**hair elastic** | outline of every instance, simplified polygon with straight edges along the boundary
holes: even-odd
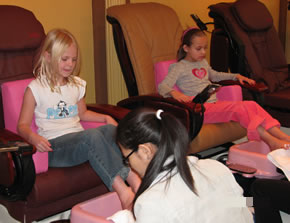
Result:
[[[161,113],[164,112],[162,109],[158,109],[156,112],[156,118],[160,120],[161,120]]]
[[[183,31],[183,33],[181,38],[183,41],[184,37],[188,31],[196,29],[200,29],[199,28],[194,26],[195,27],[190,27]]]

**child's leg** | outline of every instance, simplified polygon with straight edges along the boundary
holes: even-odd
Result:
[[[118,195],[121,202],[122,206],[123,209],[127,209],[131,210],[132,208],[132,203],[135,196],[135,194],[130,187],[127,186],[124,181],[120,176],[116,176],[113,182],[112,188],[113,186],[114,191],[116,191]]]
[[[140,184],[141,184],[141,180],[140,177],[133,171],[131,169],[126,180],[131,187],[134,193],[136,193],[139,188]]]
[[[286,144],[290,142],[285,138],[289,137],[283,133],[278,127],[280,125],[278,121],[274,119],[261,107],[255,102],[251,101],[242,101],[240,102],[219,102],[211,104],[206,102],[205,107],[206,109],[204,119],[204,123],[213,123],[233,121],[239,122],[243,127],[247,129],[247,135],[249,140],[258,140],[262,139],[273,149],[282,148]],[[266,130],[268,128],[269,132]]]
[[[289,142],[284,140],[282,140],[276,137],[269,133],[269,131],[265,130],[263,127],[259,126],[258,129],[258,131],[262,140],[268,144],[271,150],[280,149],[278,148],[283,148],[287,149],[287,147],[290,147]],[[277,128],[276,126],[275,128]]]
[[[113,186],[113,188],[117,193],[120,199],[123,209],[129,209],[129,211],[132,207],[132,202],[139,187],[141,183],[141,181],[140,177],[133,171],[131,169],[126,180],[130,186],[130,187],[127,186],[124,181],[120,176],[116,176],[113,182],[112,188]]]
[[[267,130],[268,132],[277,138],[290,142],[290,136],[285,133],[284,132],[279,129],[281,128],[279,128],[275,126],[276,127],[273,127]]]
[[[247,135],[249,139],[254,139],[259,140],[260,138],[259,134],[257,131],[257,127],[262,124],[265,120],[265,118],[256,115],[255,108],[253,109],[250,105],[243,101],[232,102],[228,101],[219,101],[215,103],[206,103],[205,106],[204,123],[216,123],[234,121],[238,122],[243,127],[247,129]],[[247,108],[250,107],[250,109]]]
[[[85,131],[65,135],[56,139],[50,140],[54,151],[49,154],[49,166],[59,167],[74,166],[89,161],[91,166],[109,189],[110,191],[115,190],[119,196],[123,207],[128,208],[134,197],[134,194],[131,188],[126,185],[124,181],[128,178],[131,169],[123,165],[121,152],[116,143],[114,138],[115,126],[109,125],[103,126],[96,129],[89,129]]]

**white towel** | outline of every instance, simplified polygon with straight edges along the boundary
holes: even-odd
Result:
[[[268,153],[267,157],[274,165],[282,170],[290,182],[290,149],[287,150],[283,149],[278,149],[276,150],[271,151],[273,152]]]
[[[107,220],[111,220],[115,223],[133,223],[135,222],[132,212],[128,210],[122,210],[117,212],[113,215],[107,218]]]

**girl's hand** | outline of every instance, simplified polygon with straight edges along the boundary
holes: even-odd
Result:
[[[239,74],[236,76],[236,77],[241,84],[243,85],[245,81],[246,82],[251,85],[255,85],[256,84],[255,80],[248,78]]]
[[[188,103],[192,101],[192,97],[190,96],[188,96],[178,91],[174,90],[170,92],[171,96],[175,99],[180,102],[183,102]]]
[[[29,141],[36,147],[37,151],[42,152],[50,152],[54,150],[51,149],[51,145],[47,139],[37,134],[33,133],[31,136]]]
[[[113,124],[111,125],[117,126],[118,124],[111,116],[107,115],[105,117],[105,122],[108,124]]]

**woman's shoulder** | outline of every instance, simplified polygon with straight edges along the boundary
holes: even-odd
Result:
[[[219,174],[223,175],[224,174],[231,174],[231,172],[228,167],[227,167],[222,163],[216,160],[212,159],[197,159],[199,158],[192,156],[194,157],[189,156],[188,158],[191,168],[206,172],[215,174],[215,175]]]

